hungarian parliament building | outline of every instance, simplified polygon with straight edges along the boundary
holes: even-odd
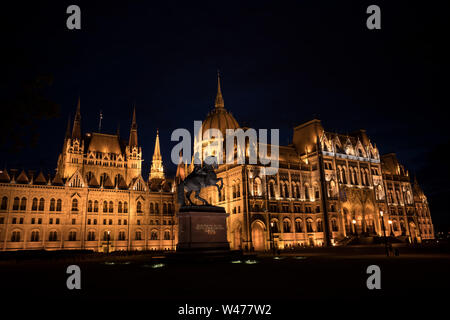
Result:
[[[394,237],[399,241],[415,243],[434,238],[434,230],[426,197],[415,179],[411,179],[410,175],[393,153],[382,155],[363,129],[346,135],[327,132],[319,120],[315,119],[295,127],[291,144],[279,147],[279,168],[276,174],[266,176],[263,164],[220,164],[216,172],[218,177],[223,178],[224,188],[220,199],[215,186],[202,190],[201,196],[214,205],[224,207],[229,215],[227,219],[228,240],[232,249],[259,251],[310,246],[344,245],[355,239],[372,239],[385,236]],[[137,118],[134,110],[128,141],[122,140],[118,134],[83,133],[81,129],[81,107],[78,99],[74,121],[68,124],[55,175],[45,175],[41,172],[9,169],[0,170],[0,250],[62,250],[75,249],[100,251],[135,250],[175,250],[178,236],[176,186],[192,169],[191,165],[179,162],[176,176],[172,178],[165,177],[159,137],[157,132],[149,178],[145,180],[142,174],[142,147],[138,142]],[[202,123],[202,131],[213,128],[221,130],[240,128],[239,123],[225,108],[219,81],[215,105]]]

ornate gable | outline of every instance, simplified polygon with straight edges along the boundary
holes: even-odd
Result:
[[[78,169],[68,180],[66,183],[67,186],[74,187],[84,187],[86,184],[84,179],[82,175]]]
[[[355,147],[356,151],[357,151],[356,155],[360,155],[359,156],[367,158],[368,157],[367,153],[360,140],[358,139],[357,143]]]
[[[147,191],[147,186],[141,175],[140,174],[137,178],[133,179],[133,180],[130,185],[130,189],[138,191]]]

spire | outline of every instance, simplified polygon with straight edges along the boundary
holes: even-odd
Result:
[[[160,149],[159,134],[159,130],[157,130],[157,134],[156,139],[154,153],[152,160],[150,175],[149,179],[164,179],[164,169],[162,163],[162,159]]]
[[[153,159],[156,159],[161,160],[160,146],[159,137],[159,129],[157,129],[157,134],[156,139],[154,152]]]
[[[80,98],[79,96],[78,100],[76,112],[73,125],[72,132],[72,138],[75,138],[81,140],[81,122],[80,103]]]
[[[218,82],[218,86],[217,93],[215,101],[215,107],[218,108],[224,108],[224,102],[221,91],[220,77],[219,70],[217,73]]]
[[[132,122],[131,126],[129,140],[129,145],[130,147],[134,146],[138,147],[137,131],[136,116],[135,107],[134,105],[133,112]]]
[[[71,135],[70,132],[71,127],[70,122],[71,118],[70,120],[70,116],[69,115],[68,119],[66,131],[65,138],[70,138]]]

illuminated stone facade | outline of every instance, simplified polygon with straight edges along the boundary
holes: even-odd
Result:
[[[96,251],[133,250],[167,250],[175,248],[177,231],[174,218],[173,182],[164,178],[158,135],[153,159],[158,160],[151,167],[157,174],[145,182],[141,175],[142,151],[138,144],[136,117],[134,111],[128,144],[120,139],[119,135],[96,133],[88,133],[83,136],[81,132],[80,100],[79,100],[72,130],[68,124],[62,152],[59,157],[56,175],[47,177],[40,173],[10,170],[3,170],[0,174],[0,250],[44,249],[48,250],[67,249],[91,249]]]
[[[214,187],[207,188],[201,195],[211,203],[224,207],[230,215],[228,222],[228,237],[232,248],[252,249],[259,251],[271,249],[272,244],[277,248],[287,248],[301,246],[320,246],[327,243],[324,231],[328,227],[328,245],[336,245],[348,243],[357,236],[368,244],[378,236],[392,235],[400,240],[414,242],[434,238],[434,232],[427,200],[417,182],[413,185],[407,171],[398,162],[394,154],[380,156],[377,148],[369,139],[364,129],[345,136],[325,131],[319,120],[312,120],[294,128],[292,144],[279,147],[279,169],[277,175],[265,175],[266,166],[246,164],[221,164],[216,174],[224,180],[224,194],[220,200]],[[240,127],[233,116],[225,109],[219,81],[219,86],[214,109],[203,123],[202,131],[212,128],[219,128],[225,136],[225,130]],[[191,167],[180,164],[177,172],[190,171]],[[386,226],[383,231],[382,218]]]
[[[319,120],[312,120],[294,128],[292,145],[280,146],[279,167],[277,175],[265,175],[266,166],[255,164],[222,164],[216,172],[224,181],[224,191],[220,200],[214,187],[203,190],[201,195],[215,205],[224,207],[230,215],[228,219],[228,239],[232,249],[269,250],[272,244],[278,248],[302,246],[319,246],[327,242],[325,230],[328,226],[328,244],[345,244],[356,236],[369,240],[373,237],[391,234],[404,241],[418,241],[434,238],[434,231],[426,198],[416,181],[412,183],[409,175],[393,154],[382,156],[363,130],[347,135],[326,132]],[[175,248],[177,240],[175,181],[165,178],[157,133],[151,171],[147,182],[141,176],[142,151],[138,141],[136,117],[134,111],[128,142],[122,141],[118,135],[95,133],[82,135],[80,105],[79,101],[72,129],[69,124],[61,153],[58,159],[56,175],[50,177],[25,171],[3,170],[0,175],[0,250],[42,249],[53,250],[61,249],[124,250],[166,250]],[[221,130],[240,128],[238,122],[225,108],[219,82],[215,106],[203,123],[202,129],[217,128]],[[181,163],[177,167],[176,182],[184,178],[193,168]]]

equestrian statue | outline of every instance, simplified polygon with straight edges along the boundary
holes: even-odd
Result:
[[[201,189],[210,186],[216,186],[219,194],[219,199],[220,199],[223,186],[223,179],[217,177],[214,170],[218,168],[217,162],[215,156],[208,156],[201,165],[199,159],[194,160],[194,170],[182,181],[177,185],[178,199],[178,203],[182,206],[186,205],[185,196],[186,191],[186,197],[190,205],[194,207],[195,203],[191,199],[191,194],[195,191],[195,198],[203,202],[203,205],[208,206],[212,205],[206,200],[199,196]],[[220,182],[220,185],[217,183]]]

